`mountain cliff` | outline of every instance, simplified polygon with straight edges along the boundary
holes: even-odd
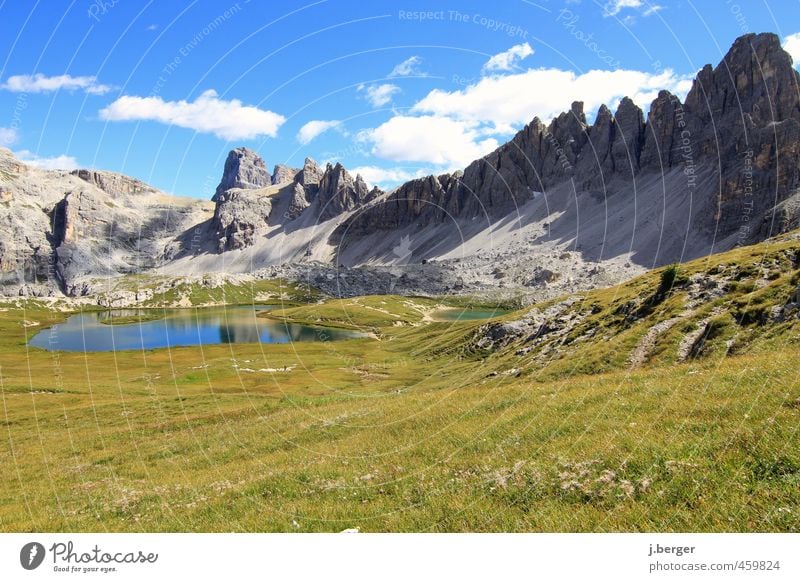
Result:
[[[93,292],[97,279],[157,269],[175,275],[215,272],[247,273],[270,266],[308,263],[389,270],[380,276],[413,282],[412,288],[444,293],[482,286],[570,290],[615,282],[652,267],[722,251],[800,226],[800,77],[774,33],[741,36],[715,68],[707,64],[698,73],[684,101],[662,90],[645,113],[627,96],[614,109],[603,104],[589,122],[580,101],[547,123],[536,117],[504,145],[460,171],[412,180],[389,192],[369,188],[361,176],[353,176],[339,163],[320,166],[309,157],[300,169],[278,164],[271,173],[259,154],[243,146],[230,152],[211,202],[170,197],[137,180],[100,170],[47,171],[27,166],[6,150],[0,150],[0,286],[3,294],[79,294]]]
[[[537,196],[570,181],[577,195],[609,197],[623,191],[634,203],[637,183],[663,176],[665,197],[677,196],[676,188],[688,193],[695,206],[681,210],[690,213],[693,225],[718,240],[737,232],[745,242],[761,239],[789,226],[798,217],[788,215],[781,203],[797,194],[800,172],[797,161],[800,153],[800,78],[775,34],[749,34],[739,38],[716,68],[707,64],[698,74],[684,102],[665,90],[652,102],[646,123],[642,112],[628,97],[622,100],[614,114],[603,104],[591,125],[587,124],[581,101],[546,125],[537,117],[506,144],[465,168],[463,172],[411,181],[343,224],[336,232],[337,241],[352,244],[354,238],[385,230],[447,222],[455,218],[485,217],[489,222],[518,211]],[[666,178],[676,170],[685,176],[679,180]],[[666,231],[664,237],[683,234]]]

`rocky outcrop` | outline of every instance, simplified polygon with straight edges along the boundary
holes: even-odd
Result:
[[[78,169],[70,173],[93,185],[114,197],[133,194],[140,192],[154,192],[153,188],[143,182],[123,175],[105,171],[82,169]]]
[[[265,231],[272,208],[271,199],[263,189],[249,190],[236,188],[227,190],[218,197],[213,220],[213,224],[217,235],[217,248],[218,252],[242,249],[254,245],[257,236]]]
[[[621,101],[613,119],[614,125],[613,136],[610,141],[609,148],[613,171],[625,178],[632,177],[640,168],[640,158],[645,136],[645,123],[642,110],[629,98],[625,97]]]
[[[293,186],[291,199],[290,199],[287,212],[287,217],[291,220],[298,218],[310,205],[305,188],[301,184],[296,182]]]
[[[300,171],[299,169],[294,168],[281,164],[277,164],[274,168],[271,180],[273,185],[282,184],[294,181],[295,178]]]
[[[263,159],[255,152],[245,147],[241,147],[230,151],[224,166],[223,176],[212,200],[216,201],[224,192],[233,188],[244,189],[254,189],[266,187],[273,183],[272,176],[268,171]]]
[[[344,212],[353,210],[368,201],[371,195],[376,195],[380,192],[376,189],[370,192],[366,183],[360,175],[354,179],[339,162],[338,163],[334,165],[328,164],[319,182],[317,194],[318,208],[318,215],[321,220],[326,220],[334,217]]]
[[[752,240],[758,236],[758,226],[752,224],[797,191],[800,186],[800,168],[797,161],[800,156],[800,74],[793,68],[791,56],[782,49],[779,38],[773,34],[749,34],[737,39],[721,63],[716,68],[706,65],[700,72],[687,96],[685,106],[687,121],[684,136],[692,140],[692,155],[718,161],[721,186],[718,197],[715,222],[723,232],[739,229],[742,240]],[[780,228],[777,224],[771,235]]]
[[[542,343],[546,339],[551,341],[554,337],[563,338],[588,316],[588,311],[573,308],[576,304],[580,305],[580,297],[571,297],[544,309],[534,308],[519,320],[487,323],[478,328],[472,343],[473,347],[483,351],[495,351],[521,339],[525,346],[518,351],[518,355],[523,355],[531,351],[533,347]]]
[[[316,199],[319,189],[319,184],[323,177],[324,173],[313,159],[305,158],[303,167],[296,175],[294,179],[295,183],[292,194],[292,199],[289,204],[288,215],[290,219],[296,219]]]
[[[302,169],[296,178],[299,184],[305,188],[311,198],[316,197],[317,189],[324,173],[313,159],[309,158],[306,158]]]

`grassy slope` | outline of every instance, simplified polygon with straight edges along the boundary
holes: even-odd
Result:
[[[378,331],[382,328],[390,326],[400,326],[418,323],[424,319],[426,313],[442,303],[429,298],[396,296],[387,295],[385,296],[366,296],[347,299],[337,299],[318,304],[274,310],[261,315],[266,317],[294,322]]]
[[[48,324],[65,317],[35,306],[0,314],[0,432],[0,464],[4,469],[4,485],[0,492],[0,530],[334,531],[356,526],[365,531],[549,530],[553,531],[684,530],[707,531],[800,531],[800,403],[798,322],[764,323],[763,314],[784,301],[800,281],[792,259],[800,247],[796,239],[787,238],[687,265],[684,274],[718,269],[739,280],[721,297],[706,302],[658,339],[646,366],[629,370],[626,357],[651,325],[682,313],[685,290],[679,287],[644,318],[627,321],[619,306],[641,303],[659,283],[655,272],[616,288],[584,293],[574,309],[588,314],[544,363],[518,354],[519,342],[491,354],[473,348],[473,337],[484,322],[435,323],[397,327],[393,321],[418,322],[398,298],[364,298],[361,308],[342,301],[302,309],[295,314],[379,329],[381,340],[266,346],[240,344],[131,353],[61,354],[26,349],[24,319]],[[723,321],[695,359],[677,364],[675,353],[680,340],[716,305]],[[724,343],[734,337],[739,347],[734,357],[724,356]],[[288,371],[255,374],[242,369],[293,367]],[[391,316],[367,307],[386,300]],[[601,341],[579,341],[590,328]]]

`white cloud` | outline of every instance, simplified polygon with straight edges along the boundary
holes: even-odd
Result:
[[[629,96],[646,112],[661,89],[666,89],[683,98],[693,83],[690,76],[680,76],[669,70],[657,75],[634,70],[592,71],[582,74],[555,69],[538,69],[510,75],[485,77],[476,83],[458,91],[434,90],[414,105],[408,113],[396,115],[377,127],[360,132],[358,138],[370,146],[372,155],[397,162],[417,162],[453,169],[460,168],[490,152],[535,116],[539,116],[545,123],[567,109],[572,101],[583,101],[587,116],[590,120],[600,105],[606,103],[613,111],[623,96]]]
[[[463,89],[450,92],[437,89],[432,91],[414,106],[412,111],[419,114],[434,114],[474,122],[491,124],[496,128],[527,123],[535,115],[546,121],[567,109],[572,101],[583,100],[587,113],[591,114],[602,104],[607,104],[612,110],[622,97],[629,96],[646,112],[660,89],[666,89],[682,97],[691,88],[691,78],[679,76],[669,69],[658,75],[638,71],[617,69],[613,71],[595,70],[579,75],[571,71],[555,69],[536,69],[513,75],[485,77],[478,82]]]
[[[654,4],[655,5],[649,5],[649,7],[643,12],[643,16],[647,17],[657,13],[658,12],[664,9],[664,7],[663,6]]]
[[[215,90],[206,90],[193,103],[185,100],[175,101],[165,101],[159,97],[122,96],[100,111],[100,118],[109,121],[154,121],[190,129],[203,133],[209,133],[226,140],[254,139],[260,136],[275,137],[279,128],[285,121],[285,117],[274,112],[247,105],[236,99],[228,101],[219,99]]]
[[[445,165],[454,169],[463,166],[495,149],[499,145],[495,138],[483,138],[477,123],[458,120],[436,115],[414,116],[396,115],[376,128],[364,131],[359,138],[372,144],[372,154],[382,158],[398,161],[423,162],[438,165]]]
[[[378,185],[384,188],[388,186],[394,186],[416,178],[424,177],[434,172],[430,169],[421,168],[413,171],[400,167],[383,168],[376,166],[360,166],[349,170],[352,175],[361,175],[366,182],[371,185]]]
[[[301,144],[305,145],[309,143],[324,132],[339,126],[341,122],[337,120],[331,120],[327,121],[323,120],[312,120],[303,125],[298,132],[297,139]]]
[[[28,165],[38,167],[44,169],[53,169],[72,170],[78,168],[78,162],[73,156],[61,155],[53,157],[41,157],[34,153],[27,150],[22,150],[14,154],[16,158]]]
[[[95,76],[84,76],[74,77],[68,74],[49,77],[39,73],[33,75],[17,75],[9,77],[1,88],[14,92],[39,93],[63,90],[71,91],[81,90],[89,94],[102,95],[112,90],[111,86],[99,84]]]
[[[516,45],[504,52],[492,56],[485,64],[483,68],[484,72],[501,71],[511,71],[515,69],[520,61],[534,54],[534,51],[528,42]]]
[[[794,62],[795,67],[800,66],[800,32],[785,37],[783,46],[784,50],[790,54]]]
[[[608,0],[603,7],[603,13],[604,17],[616,16],[623,10],[627,8],[636,9],[643,9],[642,13],[645,17],[650,16],[663,9],[663,6],[656,4],[652,4],[643,0]]]
[[[427,74],[421,71],[419,67],[422,62],[422,58],[416,55],[407,59],[395,66],[389,75],[389,77],[418,76],[427,76]]]
[[[0,127],[0,146],[10,146],[17,142],[19,138],[19,135],[16,129],[10,128]]]
[[[604,16],[615,16],[625,8],[637,8],[641,7],[643,3],[642,0],[610,0],[603,6]]]
[[[400,87],[388,83],[384,84],[367,86],[362,84],[358,86],[357,90],[364,93],[367,100],[372,106],[376,108],[384,106],[392,101],[392,96],[400,91]]]

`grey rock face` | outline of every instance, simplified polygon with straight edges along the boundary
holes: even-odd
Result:
[[[800,185],[800,168],[797,162],[800,150],[800,76],[792,66],[791,57],[782,49],[779,38],[773,34],[748,34],[737,39],[717,68],[703,67],[686,98],[687,128],[693,141],[693,155],[718,159],[722,188],[719,194],[715,222],[725,232],[738,230],[743,241],[751,241],[758,237],[758,228],[750,224],[795,193]],[[777,224],[769,234],[775,234],[781,227]]]
[[[328,164],[324,173],[320,179],[317,196],[319,204],[319,216],[321,220],[327,220],[346,211],[352,210],[366,202],[370,193],[366,184],[360,175],[354,179],[341,164],[338,163],[334,166]]]
[[[312,158],[306,158],[302,169],[296,178],[300,185],[306,188],[312,198],[316,195],[316,190],[323,176],[323,172]]]
[[[269,215],[272,209],[272,202],[262,189],[273,184],[273,176],[268,173],[263,159],[254,152],[246,148],[237,148],[230,151],[226,161],[221,181],[212,200],[216,203],[212,226],[217,238],[217,251],[221,252],[246,248],[254,244],[256,236],[266,228]],[[275,174],[280,177],[282,171],[276,165]]]
[[[0,290],[2,294],[38,296],[80,293],[87,278],[116,275],[144,271],[156,265],[166,243],[174,234],[208,218],[208,203],[183,199],[171,199],[139,181],[109,171],[81,170],[73,172],[41,170],[21,163],[7,150],[0,149]]]
[[[299,183],[295,183],[293,188],[291,201],[290,200],[287,212],[287,217],[290,219],[297,219],[302,213],[302,212],[310,206],[310,202],[307,198],[306,189]]]
[[[639,163],[645,135],[645,123],[642,110],[629,98],[625,97],[621,102],[614,116],[615,127],[614,134],[611,140],[610,151],[614,172],[626,178],[631,177],[639,171]]]
[[[301,170],[281,164],[277,164],[274,168],[271,179],[273,185],[281,184],[293,181],[297,175]]]
[[[223,176],[212,200],[215,201],[226,191],[233,188],[250,189],[262,188],[273,183],[272,176],[268,171],[263,159],[253,151],[243,146],[230,151],[224,166]]]
[[[365,210],[365,218],[348,220],[350,228],[348,235],[366,234],[375,230],[393,230],[414,222],[420,225],[424,225],[443,220],[447,213],[449,203],[456,204],[460,203],[450,196],[457,182],[450,175],[432,176],[413,180],[402,185],[394,193]]]
[[[317,197],[319,190],[319,184],[323,177],[324,173],[313,159],[306,158],[302,169],[297,172],[294,179],[295,183],[287,212],[287,217],[291,220],[298,218],[311,204]]]
[[[87,182],[96,186],[112,196],[119,196],[133,194],[140,192],[152,192],[153,188],[141,181],[122,175],[111,172],[85,169],[78,169],[70,173],[76,176]]]
[[[685,111],[679,98],[673,95],[668,91],[661,91],[656,99],[652,103],[645,132],[645,140],[639,166],[657,171],[668,170],[677,160],[674,144],[674,138],[680,139],[681,129],[677,117],[680,116],[683,123],[685,123]]]
[[[266,229],[268,219],[272,209],[272,202],[263,190],[229,189],[218,198],[213,220],[218,239],[218,252],[241,249],[254,245],[256,237]]]

